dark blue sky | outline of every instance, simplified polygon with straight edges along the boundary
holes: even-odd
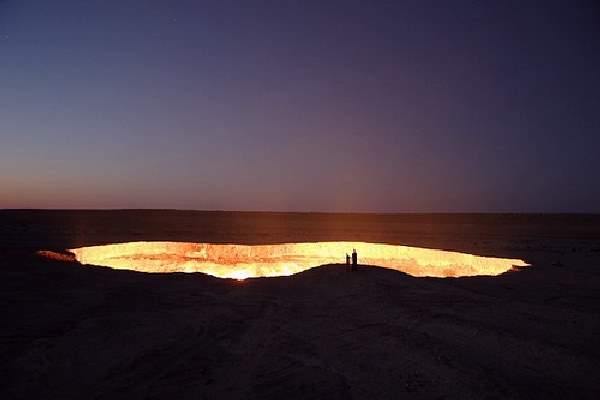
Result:
[[[0,0],[0,208],[157,208],[334,211],[553,211],[600,212],[600,10],[594,1],[452,1],[308,1]]]

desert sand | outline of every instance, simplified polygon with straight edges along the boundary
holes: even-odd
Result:
[[[600,215],[366,215],[221,213],[144,211],[76,212],[0,211],[0,308],[3,323],[0,352],[1,399],[159,398],[228,399],[565,399],[597,399],[600,393]],[[343,265],[325,265],[287,277],[247,279],[243,281],[216,278],[199,273],[152,274],[90,266],[39,257],[36,252],[139,240],[157,240],[260,244],[302,241],[356,240],[460,251],[479,255],[523,259],[532,266],[493,277],[419,278],[375,266],[362,266],[352,273]]]

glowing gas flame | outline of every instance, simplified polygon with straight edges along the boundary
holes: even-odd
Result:
[[[249,245],[167,242],[129,242],[126,243],[77,248],[69,250],[81,264],[89,264],[145,272],[202,272],[216,277],[242,280],[251,277],[288,276],[320,265],[340,263],[344,263],[346,255],[354,249],[358,252],[359,264],[375,265],[404,272],[417,277],[453,277],[483,275],[495,276],[517,267],[528,266],[524,261],[516,259],[482,257],[463,253],[412,247],[360,242],[332,242],[294,243],[271,245]]]

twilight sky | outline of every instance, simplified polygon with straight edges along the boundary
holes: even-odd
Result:
[[[0,0],[0,208],[164,208],[254,210],[349,211],[600,212],[600,8],[591,1],[349,1],[51,0]]]

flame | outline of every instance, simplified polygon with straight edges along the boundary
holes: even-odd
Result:
[[[346,254],[357,248],[360,264],[376,265],[404,272],[415,277],[454,277],[484,275],[495,276],[517,267],[529,266],[524,261],[515,259],[484,257],[463,253],[413,247],[361,242],[334,242],[292,243],[272,245],[250,245],[168,242],[128,242],[124,243],[77,248],[69,250],[81,264],[99,265],[112,268],[161,273],[176,272],[201,272],[220,278],[230,278],[241,280],[252,277],[288,276],[320,265],[340,263],[344,263]]]

